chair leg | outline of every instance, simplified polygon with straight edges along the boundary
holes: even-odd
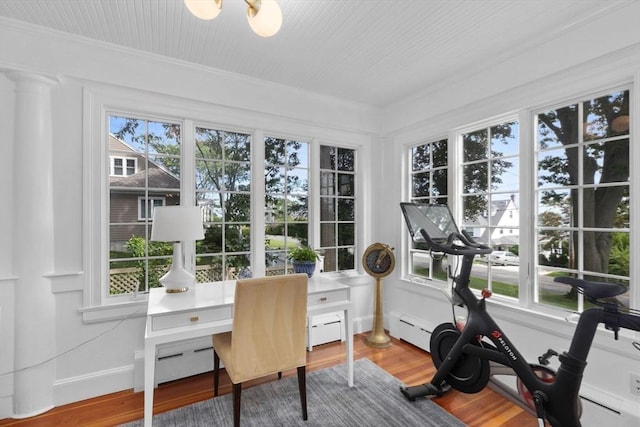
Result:
[[[214,360],[214,367],[213,371],[214,377],[214,396],[218,396],[219,379],[219,375],[220,359],[216,351],[214,350],[213,354]]]
[[[278,373],[278,379],[280,380],[282,377],[282,373],[280,370]]]
[[[241,403],[240,405],[241,399],[241,383],[233,384],[233,417],[234,427],[240,427],[240,411]]]
[[[302,409],[303,419],[305,422],[308,418],[307,409],[306,382],[306,366],[302,366],[297,368],[298,380],[299,390]]]

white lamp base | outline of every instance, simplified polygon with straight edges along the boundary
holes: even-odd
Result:
[[[159,279],[160,283],[165,287],[167,293],[177,293],[186,292],[190,286],[196,283],[195,276],[184,269],[183,265],[182,248],[181,242],[174,242],[173,261],[171,268],[163,277]]]

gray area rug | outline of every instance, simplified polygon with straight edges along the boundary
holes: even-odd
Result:
[[[292,376],[242,390],[241,426],[247,427],[284,426],[325,427],[364,426],[464,426],[464,424],[428,399],[420,399],[414,402],[407,401],[399,391],[401,382],[366,358],[355,361],[355,387],[349,388],[346,381],[346,364],[307,373],[308,422],[303,421],[297,385],[297,376]],[[233,422],[231,393],[154,416],[153,425],[157,427],[174,426],[231,426]],[[142,426],[142,420],[124,425],[130,427]]]

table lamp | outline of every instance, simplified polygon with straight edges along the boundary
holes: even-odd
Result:
[[[172,206],[154,207],[151,241],[158,241],[173,242],[173,261],[170,270],[160,279],[160,283],[165,287],[167,293],[177,293],[187,291],[189,286],[195,283],[195,276],[184,269],[184,263],[182,251],[182,241],[203,240],[204,236],[200,207]]]

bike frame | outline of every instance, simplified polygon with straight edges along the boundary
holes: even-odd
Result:
[[[451,233],[446,244],[433,242],[424,230],[420,230],[424,240],[437,250],[454,255],[462,255],[459,275],[454,278],[454,304],[464,305],[468,311],[468,317],[460,335],[442,361],[430,383],[401,389],[404,395],[410,400],[427,395],[439,395],[443,393],[442,385],[465,355],[493,362],[510,368],[525,386],[533,398],[540,423],[546,417],[552,426],[581,427],[580,418],[579,392],[588,354],[599,324],[604,324],[606,328],[614,331],[617,340],[617,331],[621,328],[640,331],[640,316],[634,313],[619,312],[616,304],[598,302],[599,306],[585,310],[580,316],[572,338],[569,350],[559,355],[560,365],[552,382],[545,381],[537,376],[533,369],[486,310],[486,297],[479,298],[469,287],[469,282],[473,261],[477,254],[487,253],[491,251],[488,247],[477,243],[465,233]],[[477,346],[479,336],[486,337],[493,346]],[[566,282],[579,289],[581,284],[586,287],[587,283],[577,281],[576,283]],[[455,238],[461,240],[463,245],[454,243]]]

